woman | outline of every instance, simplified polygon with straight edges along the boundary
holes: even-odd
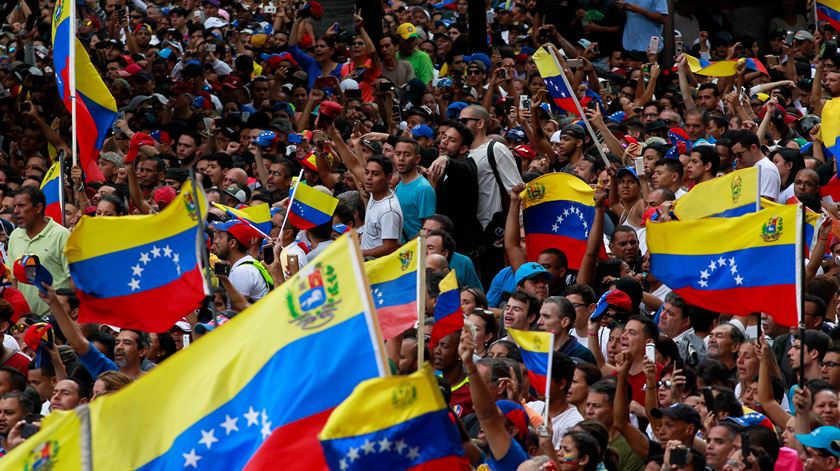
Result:
[[[126,214],[126,209],[124,204],[120,198],[112,194],[107,194],[100,197],[96,207],[96,217],[101,217],[106,216],[111,217],[122,216]]]
[[[813,396],[813,404],[810,411],[820,417],[824,425],[829,426],[837,426],[840,421],[840,410],[838,410],[838,395],[833,390],[827,389],[816,392]]]
[[[779,202],[784,203],[794,195],[794,181],[797,173],[805,167],[804,159],[798,151],[788,148],[777,148],[771,152],[769,156],[779,171],[783,189],[780,194],[779,198]]]
[[[759,373],[759,368],[760,362],[755,350],[754,343],[746,342],[741,344],[736,361],[737,375],[739,383],[736,385],[735,392],[736,396],[741,397],[747,387]]]
[[[598,444],[596,440],[587,434],[580,432],[567,433],[562,439],[560,448],[558,452],[560,463],[560,470],[570,471],[574,470],[585,471],[594,471],[598,469],[600,453]]]
[[[496,338],[498,334],[498,324],[494,316],[491,312],[479,308],[472,311],[469,315],[469,320],[476,326],[475,343],[475,353],[482,357],[486,357],[488,353],[488,347]]]
[[[93,386],[92,393],[92,400],[94,400],[101,396],[114,392],[131,383],[131,378],[124,374],[118,371],[106,371],[98,376]]]
[[[351,78],[358,82],[364,102],[373,102],[373,85],[381,73],[381,63],[375,47],[372,41],[365,30],[364,23],[360,16],[356,15],[354,17],[356,22],[358,34],[352,39],[350,50],[350,59],[341,69],[342,78]]]
[[[490,345],[487,356],[494,358],[510,358],[516,360],[517,362],[521,361],[521,354],[517,345],[511,341],[507,340],[499,340]]]
[[[567,393],[567,399],[569,403],[577,407],[582,416],[585,416],[586,404],[586,400],[589,393],[589,387],[602,378],[600,370],[595,365],[588,363],[582,362],[576,364],[571,386]]]
[[[460,292],[461,306],[464,314],[469,315],[475,308],[488,309],[488,302],[484,293],[478,288],[467,286],[462,288]]]
[[[333,76],[339,81],[341,77],[341,64],[338,64],[334,59],[336,48],[335,36],[326,34],[320,37],[314,44],[313,54],[311,56],[298,47],[301,35],[301,23],[297,17],[293,25],[289,40],[289,51],[300,66],[303,71],[307,72],[307,89],[311,90],[317,78],[321,76]]]
[[[631,167],[620,168],[613,179],[612,177],[610,184],[609,201],[611,210],[619,216],[619,222],[616,226],[626,225],[631,227],[638,232],[642,227],[642,216],[644,209],[644,201],[641,184],[639,178]]]

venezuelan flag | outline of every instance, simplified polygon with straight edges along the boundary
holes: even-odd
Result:
[[[189,181],[182,186],[181,194],[158,215],[81,218],[67,240],[65,251],[69,264],[69,270],[81,302],[79,322],[95,322],[154,332],[166,331],[180,318],[197,308],[205,296],[198,242],[202,236],[198,217],[206,217],[207,204],[203,192],[199,191],[199,202],[194,201]]]
[[[541,47],[534,53],[533,58],[540,74],[544,80],[547,89],[554,101],[556,105],[567,112],[576,116],[580,116],[576,104],[576,99],[572,90],[568,88],[562,76],[563,72],[558,66],[550,52]]]
[[[519,347],[524,362],[528,370],[528,375],[531,383],[537,392],[547,393],[547,388],[549,381],[551,358],[553,353],[553,334],[547,332],[525,331],[514,329],[507,329],[508,334]]]
[[[588,235],[595,217],[594,190],[576,176],[564,173],[551,173],[542,176],[528,183],[521,195],[523,202],[523,217],[528,259],[535,260],[542,251],[548,248],[558,248],[565,253],[569,261],[569,268],[578,269],[586,250]]]
[[[677,221],[647,225],[647,242],[651,258],[651,273],[691,304],[714,311],[742,315],[760,311],[770,314],[778,324],[795,327],[797,320],[797,271],[798,267],[797,242],[800,226],[798,205],[782,205],[736,218],[709,218],[691,221]]]
[[[451,270],[439,284],[440,289],[440,293],[435,305],[434,316],[434,323],[429,344],[430,350],[434,350],[437,343],[444,337],[463,328],[464,324],[464,317],[460,302],[460,293],[457,282],[455,270]]]
[[[722,77],[731,76],[737,74],[737,60],[726,60],[714,62],[699,58],[686,54],[684,56],[691,72],[700,75]]]
[[[70,68],[70,56],[71,38],[75,43],[75,60],[76,88],[75,92],[77,104],[76,125],[80,163],[89,180],[103,180],[96,158],[110,127],[118,115],[116,102],[91,61],[83,45],[75,36],[75,25],[71,25],[70,16],[71,0],[57,0],[55,6],[52,27],[53,59],[56,79],[59,93],[67,109],[71,111]]]
[[[45,215],[51,218],[56,222],[60,224],[64,224],[63,191],[62,175],[60,162],[56,161],[50,168],[44,178],[40,188],[44,194],[46,199]]]
[[[365,267],[370,284],[372,296],[384,339],[390,339],[412,327],[418,319],[420,296],[425,296],[425,264],[419,260],[425,254],[419,238],[409,242],[389,255],[366,262]]]
[[[825,103],[822,115],[822,121],[820,130],[822,141],[827,148],[829,152],[835,156],[840,156],[840,98],[833,98]]]
[[[816,0],[816,8],[818,20],[828,22],[836,31],[840,31],[840,0]]]
[[[319,437],[329,468],[334,471],[358,471],[375,469],[402,470],[434,469],[461,470],[471,469],[465,458],[458,431],[450,417],[434,376],[427,366],[411,375],[367,380],[358,385],[347,399],[333,411]]]
[[[806,245],[806,255],[809,256],[811,247],[816,243],[816,238],[818,235],[818,229],[825,220],[825,216],[819,213],[816,213],[806,207],[805,210],[805,226],[804,241]],[[760,201],[762,209],[777,208],[784,205],[774,202],[762,197]],[[785,203],[788,204],[798,204],[801,202],[794,196]]]
[[[233,470],[281,469],[294,471],[327,469],[327,463],[317,437],[333,410],[346,399],[360,382],[387,374],[377,324],[371,310],[356,234],[341,237],[292,278],[228,322],[175,355],[130,386],[90,404],[93,451],[93,469],[127,470],[210,468]]]
[[[674,211],[678,218],[683,221],[692,220],[709,217],[735,217],[755,212],[759,196],[759,170],[756,166],[732,172],[726,175],[698,184],[676,202]]]
[[[753,58],[747,58],[743,60],[745,60],[746,68],[749,70],[760,72],[766,75],[770,75],[764,65],[759,59]]]
[[[304,230],[326,223],[331,222],[333,213],[338,203],[337,199],[313,188],[300,181],[295,185],[291,199],[291,207],[288,216],[290,221],[295,227]]]
[[[81,423],[80,418],[76,411],[54,411],[44,418],[40,430],[34,435],[16,447],[1,459],[4,469],[28,470],[33,469],[49,469],[57,471],[67,471],[83,469],[82,454],[82,438]]]
[[[237,209],[217,203],[212,203],[213,206],[223,211],[231,217],[253,227],[267,236],[271,232],[272,226],[270,208],[268,204],[264,203],[253,206],[244,206]]]

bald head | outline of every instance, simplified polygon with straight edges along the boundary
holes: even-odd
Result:
[[[239,168],[230,168],[225,175],[225,184],[226,186],[237,183],[244,185],[247,185],[248,178],[246,173],[243,169]]]
[[[428,268],[435,272],[443,274],[447,274],[449,271],[449,266],[448,262],[444,256],[437,254],[429,254],[426,258],[426,264]]]
[[[817,196],[819,195],[819,176],[815,170],[808,168],[803,168],[796,173],[794,181],[794,191],[795,195],[806,194]]]

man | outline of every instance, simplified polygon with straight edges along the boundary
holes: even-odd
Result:
[[[548,291],[549,283],[553,280],[551,275],[541,264],[534,262],[529,262],[520,266],[516,271],[515,278],[517,290],[528,294],[536,298],[537,301],[541,303],[548,297]]]
[[[449,384],[451,392],[450,404],[457,415],[461,417],[473,412],[473,405],[470,390],[470,378],[464,364],[459,357],[459,350],[461,331],[457,331],[443,337],[436,345],[433,352],[433,364],[436,370],[440,371],[443,379]]]
[[[508,299],[502,316],[505,329],[510,328],[521,330],[529,330],[536,320],[539,312],[539,302],[532,296],[524,292],[514,292]]]
[[[648,343],[656,343],[659,338],[659,332],[653,321],[643,315],[632,315],[629,319],[620,338],[621,350],[630,354],[630,364],[627,370],[627,381],[633,389],[633,400],[642,405],[645,403],[644,390],[646,379],[644,371],[645,350]],[[657,364],[657,378],[662,365]]]
[[[215,153],[203,158],[208,162],[204,172],[205,177],[209,179],[213,186],[220,188],[225,188],[224,183],[225,174],[233,166],[231,157],[224,153]]]
[[[51,363],[47,364],[43,364],[38,368],[34,360],[30,365],[28,376],[29,385],[38,393],[42,406],[40,410],[42,415],[46,415],[49,411],[49,400],[57,380],[54,367]]]
[[[382,58],[381,76],[387,79],[397,87],[401,87],[416,76],[411,64],[408,61],[397,59],[397,49],[399,42],[399,37],[393,34],[387,34],[382,37],[379,42],[381,56]]]
[[[688,311],[688,306],[683,299],[674,293],[670,293],[666,296],[664,305],[659,317],[659,328],[661,333],[666,335],[676,343],[680,355],[687,365],[695,367],[706,358],[706,347],[704,341],[694,333]]]
[[[420,158],[420,146],[415,140],[406,138],[399,138],[394,148],[394,166],[398,173],[400,180],[395,189],[395,193],[399,201],[403,216],[403,229],[402,233],[404,241],[414,238],[420,230],[424,219],[435,212],[436,206],[436,196],[435,191],[426,178],[421,175],[418,169]]]
[[[57,288],[70,288],[70,278],[68,264],[63,251],[70,231],[44,215],[44,210],[47,202],[42,190],[28,186],[20,189],[15,196],[14,217],[18,227],[10,235],[5,263],[11,272],[15,261],[25,254],[37,254],[40,264],[49,271],[53,279],[53,286]],[[20,290],[34,313],[44,315],[49,312],[49,308],[39,295],[39,290],[35,286],[16,282],[14,287]]]
[[[415,75],[424,85],[428,85],[434,77],[434,67],[431,58],[424,52],[417,49],[418,40],[419,36],[414,25],[410,23],[401,23],[397,29],[396,33],[400,36],[399,45],[399,51],[397,57],[407,61],[411,64]]]
[[[631,0],[626,2],[617,3],[618,8],[627,12],[622,39],[622,45],[625,50],[633,52],[642,52],[647,51],[652,36],[659,37],[659,50],[665,45],[662,36],[662,26],[668,17],[668,5],[666,0],[653,0],[647,1]]]
[[[736,443],[740,446],[740,431],[737,425],[726,421],[722,421],[710,429],[707,440],[707,446],[705,454],[706,458],[707,466],[714,471],[722,471],[727,464],[728,458],[733,449],[735,449]]]
[[[834,442],[840,439],[840,429],[833,426],[822,426],[815,429],[810,434],[796,434],[795,438],[801,444],[805,451],[801,455],[801,459],[804,461],[805,469],[809,471],[836,470],[840,464],[840,450],[835,449]]]
[[[658,189],[667,189],[674,193],[675,196],[678,200],[682,195],[686,194],[686,190],[682,189],[684,168],[682,164],[678,159],[666,158],[660,158],[654,165],[654,171],[652,179],[653,188]]]
[[[708,357],[721,362],[732,373],[736,367],[737,355],[742,343],[746,340],[744,334],[739,328],[732,324],[728,323],[723,323],[714,328],[709,336],[708,343]]]
[[[564,166],[568,169],[572,169],[583,157],[585,142],[585,131],[579,124],[568,124],[561,130],[560,137],[560,142],[557,147],[559,150],[559,166]]]
[[[806,381],[818,379],[822,376],[820,364],[823,361],[826,354],[831,345],[831,340],[829,336],[822,332],[814,330],[806,330],[804,333],[804,347],[803,347],[798,334],[794,337],[791,348],[787,351],[787,356],[791,366],[796,375],[797,380],[801,377],[800,366],[800,348],[804,348],[804,377]]]
[[[556,295],[545,299],[540,310],[540,315],[538,322],[539,329],[546,332],[553,333],[555,350],[569,357],[576,358],[591,364],[596,364],[595,358],[591,351],[579,342],[576,337],[570,336],[569,331],[575,324],[576,316],[575,309],[568,299]]]
[[[448,263],[450,269],[455,270],[459,286],[469,286],[481,288],[481,284],[472,261],[467,257],[459,253],[455,252],[455,242],[451,235],[444,230],[431,230],[426,232],[425,249],[427,256],[435,254],[445,257]],[[430,227],[437,221],[431,220]],[[424,222],[424,231],[426,227],[426,223]]]
[[[27,376],[16,369],[6,366],[0,366],[0,394],[15,391],[23,391],[26,387],[26,380]]]
[[[836,392],[840,391],[840,346],[832,346],[828,350],[819,364],[820,366],[820,378],[823,380],[828,382],[832,389]]]
[[[778,169],[774,163],[764,155],[761,149],[759,140],[757,135],[750,131],[740,130],[732,133],[731,138],[733,144],[731,148],[732,154],[735,158],[737,163],[739,160],[743,167],[749,167],[758,166],[761,175],[760,180],[761,186],[760,191],[760,195],[773,201],[777,201],[780,190],[781,181]]]
[[[285,158],[281,158],[271,162],[269,169],[267,181],[267,188],[271,193],[272,197],[280,200],[288,197],[294,173],[293,166],[291,162]]]
[[[642,471],[645,465],[641,457],[632,450],[620,431],[615,425],[613,414],[613,406],[615,402],[616,390],[616,382],[609,380],[601,380],[590,386],[585,405],[585,419],[599,422],[607,428],[609,435],[609,447],[618,453],[618,469],[629,471]]]
[[[197,134],[189,132],[185,132],[178,137],[176,148],[176,155],[179,161],[184,165],[191,164],[197,155],[201,141],[200,136]]]
[[[623,225],[616,228],[610,241],[609,248],[610,252],[616,257],[625,261],[630,266],[631,270],[635,270],[636,268],[640,268],[641,262],[641,258],[639,250],[639,241],[635,230],[629,226]]]
[[[565,433],[584,419],[576,407],[568,402],[567,393],[572,384],[575,369],[574,362],[564,354],[556,352],[552,358],[550,383],[549,388],[550,397],[548,406],[542,401],[536,401],[528,403],[528,407],[541,416],[544,415],[545,407],[548,407],[548,412],[552,419],[553,432],[552,441],[555,448],[559,449],[562,438]]]
[[[136,167],[135,173],[137,178],[137,182],[145,199],[151,197],[153,190],[163,183],[165,176],[165,164],[162,159],[156,156],[152,156],[135,163]],[[132,168],[129,165],[129,170]]]
[[[367,162],[364,168],[364,183],[365,191],[370,195],[365,215],[365,228],[361,238],[361,246],[363,257],[380,257],[391,253],[398,248],[403,226],[403,216],[399,201],[389,186],[389,182],[393,173],[393,166],[390,160],[380,155],[374,155]]]
[[[229,188],[233,186],[247,187],[248,183],[248,176],[246,172],[240,168],[236,167],[234,168],[230,168],[225,174],[223,181],[223,188]]]
[[[5,393],[0,396],[0,448],[8,451],[9,447],[7,440],[9,432],[14,426],[26,416],[32,413],[32,406],[23,393],[19,391]]]
[[[822,298],[819,297],[812,294],[807,294],[803,297],[804,303],[803,316],[806,329],[822,330],[826,315],[826,305]]]
[[[408,375],[418,370],[418,342],[417,337],[409,337],[407,336],[402,339],[399,356],[398,369],[400,375]]]
[[[150,337],[147,333],[134,330],[123,329],[117,334],[114,359],[121,372],[134,379],[136,379],[146,372],[141,369],[141,364],[147,353],[150,346],[151,341]]]
[[[807,168],[803,168],[796,173],[794,183],[794,194],[798,199],[803,195],[812,195],[819,198],[820,185],[819,184],[820,178],[818,173],[813,169]]]
[[[270,276],[264,266],[248,253],[254,240],[262,238],[252,227],[239,221],[228,221],[228,222],[212,224],[215,231],[213,246],[213,252],[221,259],[231,265],[228,277],[235,288],[252,303],[266,295],[273,286]]]
[[[56,383],[50,401],[50,411],[60,410],[71,411],[80,405],[85,404],[90,401],[91,393],[88,386],[76,379],[69,377]]]
[[[695,146],[691,152],[688,163],[685,167],[685,172],[687,179],[692,181],[695,185],[715,178],[720,166],[720,158],[714,146],[707,146]]]
[[[696,106],[708,112],[718,111],[722,110],[720,94],[717,84],[713,83],[702,83],[698,89],[698,95],[696,103]]]

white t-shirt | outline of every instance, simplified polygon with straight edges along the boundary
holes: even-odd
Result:
[[[600,345],[603,358],[607,359],[607,350],[610,332],[610,329],[604,326],[601,326],[598,331],[599,346]],[[569,332],[571,336],[575,337],[582,346],[589,348],[588,338],[588,334],[583,336],[579,336],[575,328],[571,328]]]
[[[759,168],[760,174],[760,194],[765,197],[770,198],[777,202],[784,203],[779,201],[779,195],[781,187],[781,181],[778,169],[774,163],[769,159],[765,157],[758,161],[755,165]]]
[[[232,265],[229,278],[234,287],[247,298],[253,301],[260,299],[268,293],[268,288],[265,281],[260,272],[256,267],[251,264],[242,264],[247,261],[254,261],[255,259],[247,254]]]
[[[560,414],[552,418],[553,432],[552,441],[555,449],[559,449],[563,437],[568,430],[584,420],[584,418],[573,404],[569,404],[567,409]],[[526,405],[542,417],[546,406],[544,401],[534,401]]]
[[[280,255],[280,260],[283,271],[289,272],[288,257],[289,254],[297,255],[298,259],[298,263],[297,270],[299,270],[308,263],[308,256],[297,242],[283,248]]]
[[[687,191],[682,188],[679,188],[675,193],[674,191],[675,197],[677,200],[679,199],[686,194],[687,194]]]
[[[477,178],[479,190],[477,210],[477,218],[484,229],[492,218],[493,214],[502,210],[502,201],[498,183],[496,181],[488,156],[488,148],[490,141],[471,150],[468,156],[475,162],[477,169]],[[497,168],[502,183],[507,193],[514,186],[523,181],[511,152],[505,144],[496,143],[493,148]]]
[[[369,199],[366,211],[364,229],[361,240],[361,250],[375,249],[383,245],[384,241],[390,239],[399,241],[401,237],[403,218],[402,211],[398,199],[393,191],[389,191],[389,194],[381,200],[377,201],[371,196]]]

